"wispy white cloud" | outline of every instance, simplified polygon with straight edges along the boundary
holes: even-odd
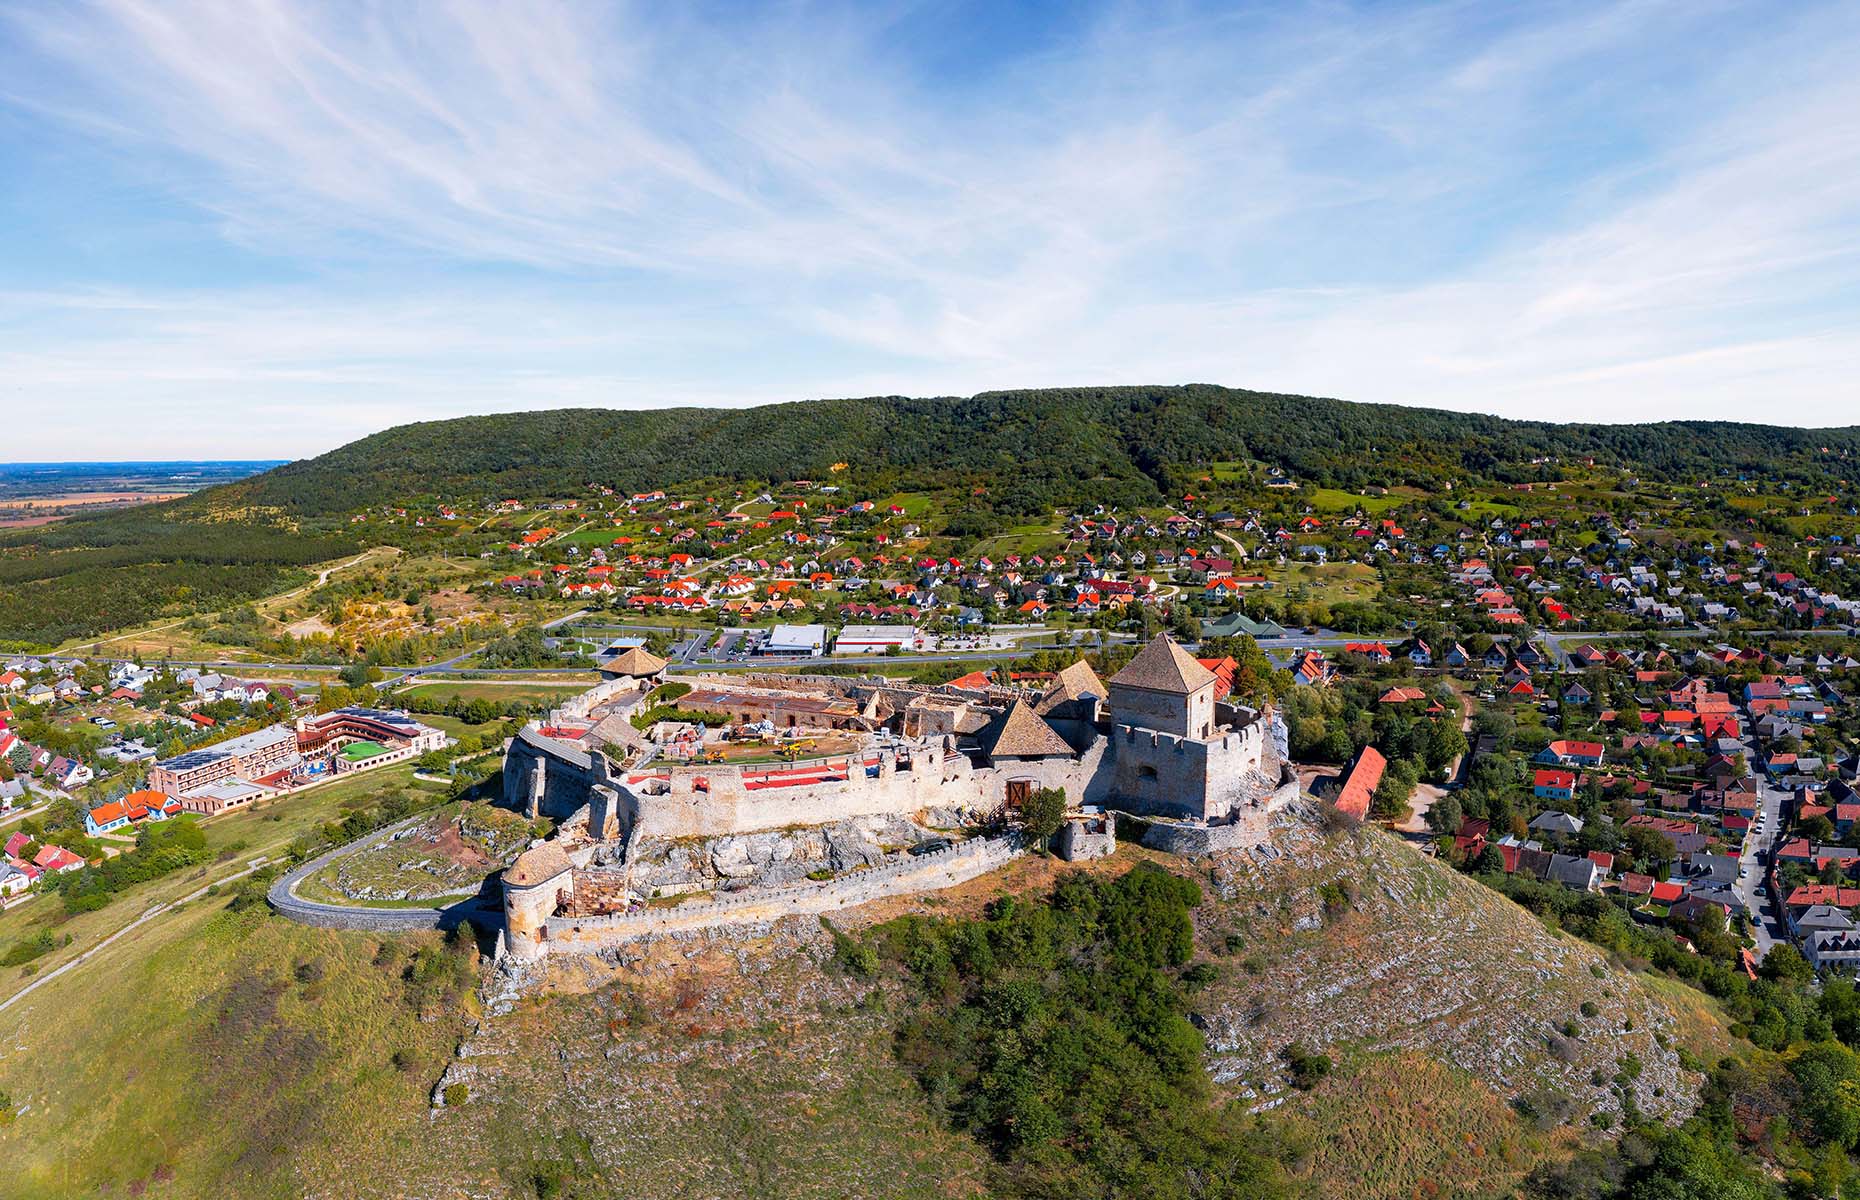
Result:
[[[937,24],[915,9],[789,7],[727,20],[689,8],[470,4],[318,6],[269,0],[97,0],[89,5],[0,8],[0,102],[65,131],[141,185],[203,215],[237,251],[218,268],[81,289],[0,271],[0,390],[27,399],[48,458],[91,408],[203,418],[237,408],[223,451],[307,452],[404,418],[562,403],[750,402],[817,395],[1190,379],[1526,415],[1623,419],[1711,416],[1826,423],[1850,420],[1860,333],[1860,89],[1846,65],[1860,44],[1860,16],[1846,6],[1696,6],[1630,1],[1504,12],[1466,3],[1227,12],[1123,6],[1076,13],[949,77]],[[202,432],[156,419],[178,447]]]

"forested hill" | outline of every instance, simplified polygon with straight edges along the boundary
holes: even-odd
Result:
[[[1352,490],[1406,484],[1430,493],[1475,480],[1515,483],[1556,477],[1561,466],[1536,459],[1585,459],[1651,480],[1694,481],[1733,475],[1843,492],[1860,454],[1860,428],[1816,431],[1742,424],[1558,425],[1439,411],[1190,385],[1039,390],[936,399],[885,397],[815,401],[740,409],[563,410],[463,418],[395,427],[321,456],[161,504],[0,532],[0,646],[32,648],[242,602],[302,580],[306,565],[352,553],[370,538],[348,518],[361,507],[442,502],[475,508],[495,499],[568,498],[595,484],[627,493],[686,486],[831,477],[867,490],[938,492],[945,498],[948,535],[976,534],[1073,506],[1150,507],[1193,491],[1217,465],[1248,459],[1286,470],[1301,483]]]
[[[300,515],[324,514],[420,495],[472,498],[560,493],[590,482],[639,491],[704,478],[775,479],[824,475],[840,461],[856,472],[887,469],[906,474],[951,473],[987,478],[998,508],[1012,510],[1018,492],[1036,509],[1061,496],[1142,502],[1185,482],[1172,475],[1215,461],[1256,458],[1318,482],[1347,487],[1484,475],[1503,479],[1537,456],[1588,457],[1654,477],[1704,477],[1727,472],[1798,478],[1844,477],[1860,446],[1860,428],[1809,430],[1734,423],[1682,422],[1641,425],[1564,425],[1198,385],[998,391],[964,399],[885,397],[812,401],[741,409],[561,410],[462,418],[397,427],[215,492]]]

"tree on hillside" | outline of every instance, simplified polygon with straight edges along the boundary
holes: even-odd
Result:
[[[1021,817],[1027,838],[1041,852],[1045,851],[1047,844],[1063,823],[1067,806],[1066,793],[1060,788],[1042,788],[1031,794],[1021,807]]]
[[[1373,816],[1400,821],[1410,816],[1410,798],[1418,782],[1418,773],[1410,760],[1399,759],[1389,763],[1373,795],[1371,810]]]

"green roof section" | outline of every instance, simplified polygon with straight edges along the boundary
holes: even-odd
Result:
[[[362,740],[349,743],[341,748],[340,755],[345,761],[356,762],[379,756],[390,752],[386,746],[374,741]]]
[[[1256,638],[1266,637],[1279,638],[1287,636],[1287,630],[1273,621],[1257,621],[1237,612],[1227,616],[1201,622],[1202,637],[1250,635]]]

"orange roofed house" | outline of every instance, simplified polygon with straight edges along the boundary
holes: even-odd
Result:
[[[1353,759],[1343,774],[1336,778],[1334,803],[1338,810],[1361,821],[1367,817],[1374,793],[1381,780],[1387,765],[1385,757],[1374,746],[1364,746]]]

